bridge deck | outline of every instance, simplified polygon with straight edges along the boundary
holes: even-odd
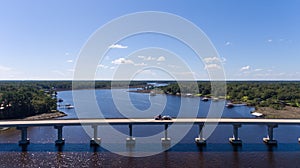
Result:
[[[45,120],[14,120],[0,121],[0,127],[12,127],[29,126],[27,127],[36,126],[47,126],[60,125],[64,126],[71,125],[105,125],[109,124],[114,125],[124,125],[128,124],[141,125],[150,125],[171,124],[175,123],[178,124],[189,124],[193,123],[198,124],[202,123],[211,124],[215,123],[224,124],[260,124],[264,125],[267,124],[290,125],[300,125],[300,119],[247,119],[225,118],[217,119],[209,118],[211,119],[203,118],[184,118],[168,120],[158,120],[143,118],[145,119],[67,119]]]

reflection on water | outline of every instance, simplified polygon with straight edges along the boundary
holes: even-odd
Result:
[[[17,144],[1,144],[0,147],[5,150],[0,152],[0,166],[3,167],[96,167],[101,167],[105,166],[112,167],[159,167],[163,166],[168,167],[197,167],[201,166],[216,167],[223,167],[225,163],[227,167],[267,167],[273,166],[278,167],[293,167],[299,165],[300,149],[299,144],[280,144],[271,148],[264,144],[246,144],[234,150],[229,143],[223,144],[207,144],[207,146],[198,147],[194,144],[182,144],[178,145],[166,152],[163,152],[157,155],[142,158],[138,158],[122,156],[111,153],[100,147],[97,148],[89,146],[87,142],[86,144],[66,144],[63,151],[58,151],[54,144],[30,144],[28,147],[28,151],[22,153],[20,148],[16,148]]]
[[[148,157],[142,158],[126,157],[106,152],[102,153],[97,152],[95,153],[73,152],[42,153],[40,152],[35,153],[29,152],[20,154],[16,153],[9,153],[4,155],[0,152],[0,166],[3,167],[296,167],[300,164],[299,159],[300,153],[288,153],[284,152],[280,153],[262,153],[258,154],[254,152],[248,153],[238,152],[240,153],[225,153],[219,152],[203,153],[183,152],[185,153],[171,152],[164,152],[160,154]]]

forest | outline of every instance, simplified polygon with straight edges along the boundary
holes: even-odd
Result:
[[[46,88],[40,87],[37,83],[25,82],[0,82],[0,119],[9,119],[22,118],[43,113],[51,112],[52,110],[56,110],[56,105],[55,90],[45,87]]]
[[[76,88],[72,87],[72,81],[0,81],[0,119],[17,119],[44,113],[48,113],[57,110],[57,100],[56,95],[58,91],[68,90],[75,89],[87,89],[93,87],[97,89],[108,89],[112,87],[110,81],[77,81],[75,87]],[[128,87],[128,82],[118,81],[113,83],[113,87],[117,88],[122,87]],[[146,85],[146,82],[136,82],[134,81],[129,83],[129,87],[135,87],[142,86]]]
[[[286,106],[300,107],[300,82],[294,81],[230,81],[226,83],[226,88],[227,92],[225,98],[235,103],[245,103],[250,106],[261,107],[271,107],[278,110],[283,108]],[[181,92],[178,83],[173,83],[161,88],[165,93],[170,94],[176,95],[183,93],[191,93],[197,96],[209,97],[213,97],[211,90],[211,82],[197,82],[198,86],[198,90],[194,87],[188,87],[190,82],[186,82],[182,85],[187,87],[184,88],[185,92]]]

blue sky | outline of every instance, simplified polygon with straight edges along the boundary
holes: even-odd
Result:
[[[168,12],[182,17],[192,22],[205,32],[217,50],[222,61],[227,79],[232,80],[300,80],[300,1],[296,0],[202,0],[179,1],[169,0],[139,0],[81,1],[61,0],[28,0],[24,1],[18,0],[1,0],[0,8],[0,80],[28,79],[32,80],[41,79],[72,79],[77,58],[81,49],[88,39],[97,29],[113,19],[130,13],[146,11],[155,11]],[[191,69],[196,79],[208,79],[205,65],[200,61],[196,59],[196,55],[180,42],[165,36],[154,34],[142,34],[137,36],[129,37],[113,45],[103,61],[99,63],[96,79],[111,79],[115,70],[122,64],[147,65],[146,58],[139,57],[145,62],[130,62],[129,54],[146,47],[156,47],[168,49],[181,57]],[[166,78],[161,72],[155,71],[140,73],[140,78]],[[147,55],[147,59],[157,60],[160,56]]]

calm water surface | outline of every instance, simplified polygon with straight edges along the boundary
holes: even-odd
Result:
[[[81,127],[64,127],[63,135],[66,140],[66,144],[62,147],[57,147],[53,144],[56,139],[56,130],[51,127],[37,127],[29,128],[28,135],[31,143],[26,149],[19,146],[17,142],[20,138],[20,134],[18,130],[9,130],[0,133],[0,166],[3,167],[300,167],[300,146],[296,140],[300,135],[300,130],[298,126],[280,126],[274,130],[274,136],[279,142],[277,146],[270,147],[262,143],[262,139],[267,133],[266,126],[252,126],[242,126],[239,130],[239,136],[243,141],[243,145],[238,147],[234,147],[228,143],[228,138],[232,136],[232,126],[218,126],[214,133],[207,140],[207,145],[202,147],[195,146],[194,139],[197,135],[198,130],[195,125],[182,140],[181,142],[167,151],[153,156],[137,158],[122,156],[112,153],[101,147],[95,148],[89,145],[90,138]],[[178,114],[180,107],[180,102],[187,103],[189,108],[196,108],[199,102],[199,98],[187,98],[172,96],[159,95],[150,97],[149,94],[142,94],[131,92],[130,97],[133,105],[140,110],[147,110],[151,105],[149,99],[156,99],[158,103],[165,98],[166,104],[163,114],[174,116]],[[110,118],[122,118],[124,117],[115,106],[112,98],[110,90],[96,90],[96,97],[100,108],[105,117]],[[241,118],[252,118],[250,113],[253,109],[246,106],[240,106],[229,109],[225,107],[222,117]],[[151,135],[163,130],[163,126],[140,126],[134,128],[134,137]],[[207,115],[211,101],[205,102],[200,101],[198,117],[204,117]],[[65,103],[73,104],[72,91],[59,92],[58,97],[63,99]],[[60,109],[69,115],[63,118],[76,118],[75,109]],[[128,132],[128,126],[119,126],[116,128],[125,133]],[[85,90],[75,91],[84,94]],[[119,150],[128,150],[125,146]],[[187,108],[186,117],[190,116]],[[125,92],[126,90],[119,89],[120,92]]]

